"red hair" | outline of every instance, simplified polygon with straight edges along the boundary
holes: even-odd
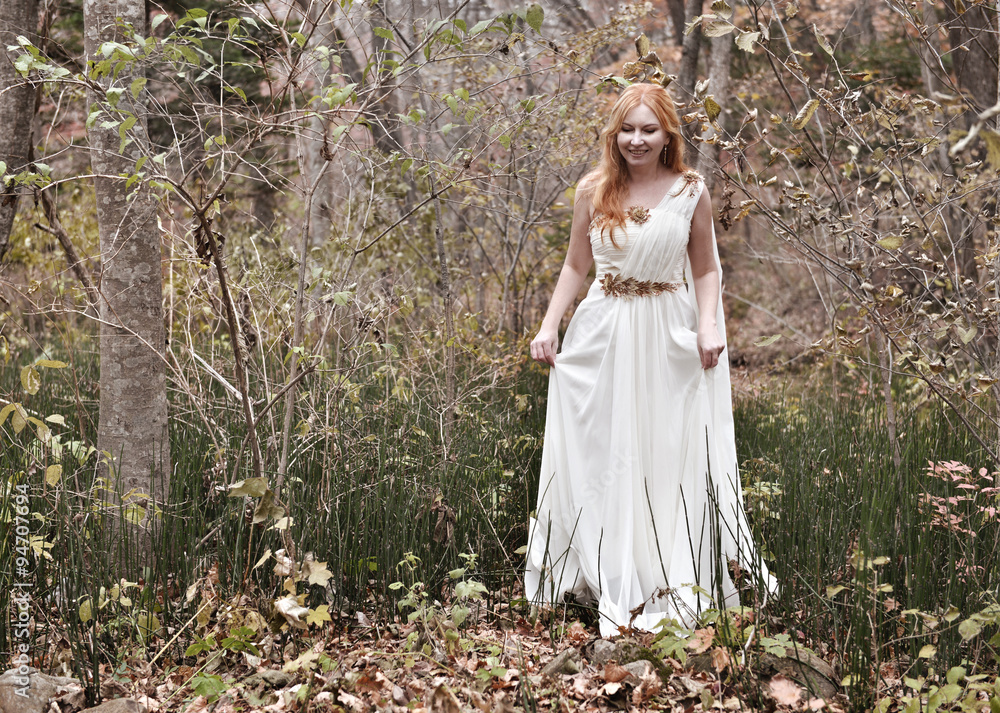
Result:
[[[614,229],[625,226],[626,214],[623,204],[628,192],[628,170],[626,162],[618,147],[617,137],[628,113],[641,104],[650,108],[667,135],[668,141],[661,159],[667,167],[681,174],[688,169],[683,160],[683,141],[679,126],[679,121],[674,103],[665,89],[657,84],[637,83],[626,88],[612,107],[607,123],[601,133],[602,156],[598,167],[585,178],[585,182],[594,182],[594,191],[592,201],[594,216],[602,216],[601,236],[607,230],[615,247],[619,247],[613,237]]]

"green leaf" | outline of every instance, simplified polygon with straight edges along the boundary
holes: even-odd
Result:
[[[22,368],[20,374],[20,379],[23,390],[27,393],[33,395],[37,393],[41,385],[40,375],[36,369],[31,364]]]
[[[959,666],[954,666],[947,673],[946,679],[949,684],[956,684],[964,678],[967,672],[966,668]]]
[[[393,40],[394,36],[392,30],[382,27],[373,27],[372,32],[379,37],[389,41]]]
[[[797,130],[803,129],[810,120],[818,107],[820,103],[818,99],[812,99],[803,106],[792,121],[792,127]]]
[[[14,62],[14,69],[23,76],[27,76],[30,71],[31,67],[34,62],[32,56],[25,54],[21,54]]]
[[[137,77],[131,82],[130,87],[130,91],[134,99],[137,99],[139,95],[147,83],[147,79],[143,77]]]
[[[982,625],[977,621],[971,618],[963,621],[958,628],[959,633],[963,640],[968,641],[978,636],[982,629]]]
[[[711,122],[715,122],[719,115],[721,114],[722,108],[713,97],[710,95],[705,98],[703,103],[707,116]]]
[[[307,40],[304,34],[300,32],[293,32],[288,36],[292,37],[299,46],[301,48],[305,46]]]
[[[451,110],[456,116],[460,113],[460,109],[457,101],[455,97],[449,94],[445,96],[445,100],[447,104]]]
[[[525,21],[536,33],[540,32],[544,18],[544,11],[540,4],[534,3],[528,7],[525,14]]]
[[[468,34],[471,36],[473,36],[481,33],[490,27],[493,23],[495,19],[489,19],[485,20],[482,20],[472,27]]]
[[[117,107],[124,90],[120,88],[111,87],[106,90],[106,98],[109,104],[113,107]]]

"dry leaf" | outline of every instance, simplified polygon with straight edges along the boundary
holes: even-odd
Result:
[[[695,654],[699,654],[708,650],[711,646],[715,635],[715,631],[714,627],[709,627],[696,630],[687,644],[687,648]]]
[[[605,681],[611,683],[617,683],[625,679],[630,674],[622,667],[614,663],[610,663],[605,666],[603,676]]]
[[[442,683],[433,692],[431,696],[429,709],[431,713],[461,713],[461,707],[456,697],[446,684]]]
[[[769,686],[771,694],[775,700],[780,705],[791,706],[795,706],[801,698],[801,688],[796,684],[790,680],[780,675],[778,675],[771,679]]]
[[[721,647],[715,647],[711,652],[712,665],[716,671],[720,673],[726,670],[730,664],[730,656],[729,651]]]

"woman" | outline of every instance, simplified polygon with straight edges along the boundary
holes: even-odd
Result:
[[[540,330],[530,345],[532,358],[552,366],[538,502],[530,527],[525,583],[527,597],[536,602],[558,602],[566,593],[597,601],[602,635],[614,634],[624,625],[650,630],[667,616],[690,626],[701,611],[740,603],[727,568],[731,557],[770,587],[770,577],[754,550],[743,509],[735,449],[728,364],[720,296],[721,279],[709,196],[699,175],[685,168],[676,111],[666,91],[657,85],[639,84],[628,87],[613,107],[603,134],[600,166],[581,181],[576,192],[572,229],[566,260]],[[558,325],[596,260],[596,278],[572,319],[558,355]]]

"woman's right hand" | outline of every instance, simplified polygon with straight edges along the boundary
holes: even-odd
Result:
[[[547,328],[543,325],[531,343],[530,348],[531,355],[534,360],[547,364],[551,366],[555,366],[555,360],[558,347],[558,334],[556,329]]]

